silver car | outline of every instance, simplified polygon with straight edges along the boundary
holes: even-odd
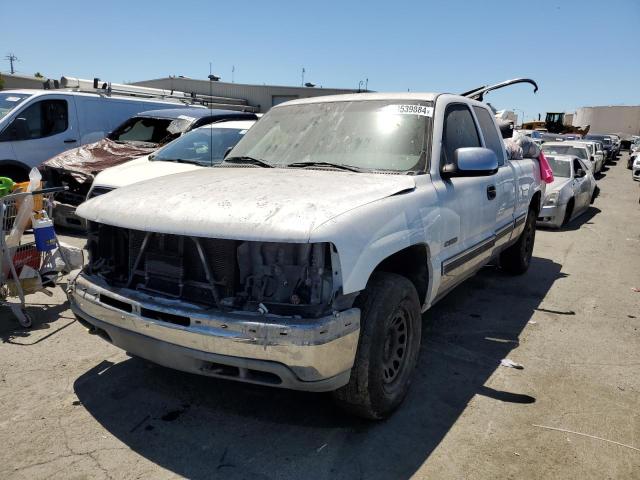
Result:
[[[575,156],[556,155],[546,157],[553,171],[554,177],[554,182],[547,186],[544,203],[537,220],[537,225],[555,228],[560,228],[586,211],[597,195],[596,181],[591,170],[582,159]]]

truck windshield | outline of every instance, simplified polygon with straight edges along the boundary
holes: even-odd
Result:
[[[108,138],[114,141],[124,143],[139,143],[157,145],[166,143],[177,137],[179,133],[173,133],[168,129],[173,119],[167,118],[132,117],[119,126],[110,134]]]
[[[32,96],[31,94],[5,93],[0,93],[0,119],[6,115],[14,108],[25,100]]]
[[[170,161],[184,163],[192,163],[206,166],[222,162],[225,153],[229,148],[234,146],[243,136],[247,132],[246,128],[235,128],[213,127],[207,127],[199,128],[187,133],[170,143],[153,155],[152,160],[163,161]]]
[[[570,178],[571,176],[571,162],[568,160],[564,160],[551,157],[547,157],[547,160],[552,170],[555,177]]]
[[[432,103],[412,100],[366,100],[361,101],[343,101],[287,105],[273,108],[253,127],[230,153],[229,158],[245,158],[266,163],[276,167],[313,165],[352,167],[359,170],[382,170],[404,172],[421,170],[425,164],[425,137],[431,125]]]

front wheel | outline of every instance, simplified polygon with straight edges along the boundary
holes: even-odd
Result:
[[[410,382],[419,354],[421,339],[421,307],[415,287],[407,278],[397,274],[380,272],[373,274],[365,290],[358,299],[357,305],[361,310],[361,328],[358,348],[348,384],[332,393],[339,407],[355,415],[369,419],[382,419],[391,414],[402,402],[409,388]]]
[[[535,209],[529,207],[524,229],[516,243],[504,250],[500,255],[500,264],[501,268],[511,274],[517,275],[525,273],[528,269],[531,261],[535,239],[535,235],[536,231],[535,226],[536,218],[537,214]]]

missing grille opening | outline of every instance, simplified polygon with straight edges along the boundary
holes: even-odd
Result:
[[[157,320],[159,320],[170,323],[183,326],[190,326],[190,318],[188,317],[168,313],[145,308],[141,308],[141,315],[146,318]]]
[[[126,302],[121,301],[111,297],[101,294],[100,297],[100,302],[104,304],[108,305],[112,307],[126,312],[131,313],[133,309],[132,305]]]

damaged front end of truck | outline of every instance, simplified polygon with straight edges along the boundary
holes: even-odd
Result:
[[[71,289],[72,304],[76,313],[104,338],[133,354],[170,367],[200,374],[310,391],[333,390],[347,383],[356,348],[359,330],[359,310],[351,308],[354,296],[341,296],[339,264],[335,247],[329,243],[285,243],[231,240],[148,232],[89,222],[88,243],[89,261]]]

